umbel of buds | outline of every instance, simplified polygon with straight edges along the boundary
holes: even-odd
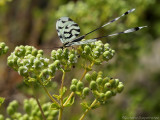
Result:
[[[91,93],[92,93],[98,101],[104,103],[110,98],[113,96],[114,96],[118,93],[121,93],[123,91],[124,87],[123,83],[118,80],[120,79],[115,79],[108,77],[103,77],[102,73],[101,71],[97,73],[96,71],[92,72],[91,74],[87,73],[85,76],[85,78],[88,82],[89,83],[88,86],[85,87],[83,82],[79,81],[76,79],[72,79],[71,86],[70,85],[70,90],[74,92],[78,95],[82,97],[80,98],[84,98]]]
[[[8,49],[9,49],[7,45],[6,47],[6,44],[4,42],[0,42],[0,56],[7,53]]]
[[[8,107],[7,108],[7,113],[10,117],[11,118],[6,118],[6,120],[16,119],[17,120],[31,120],[35,119],[36,116],[36,119],[41,120],[43,119],[39,108],[35,99],[31,98],[29,99],[28,100],[26,99],[24,100],[23,105],[23,109],[25,112],[25,114],[22,114],[22,113],[18,111],[18,109],[20,105],[16,100],[13,101],[9,103]],[[42,109],[44,112],[46,119],[51,120],[55,119],[58,113],[58,110],[50,110],[50,107],[51,103],[47,102],[49,103],[46,103],[42,104]],[[4,120],[4,116],[0,114],[0,120]]]
[[[79,56],[86,61],[88,60],[89,61],[93,63],[98,65],[102,63],[103,61],[107,61],[112,58],[115,53],[115,51],[110,48],[108,43],[104,44],[100,41],[97,41],[97,42],[85,45],[79,46],[77,51],[75,48],[70,50],[66,48],[64,49],[52,50],[50,59],[46,58],[43,54],[43,50],[38,50],[32,46],[26,46],[20,45],[22,46],[17,46],[15,49],[8,58],[8,65],[18,72],[20,75],[24,77],[26,82],[33,81],[31,82],[36,81],[40,78],[42,82],[43,80],[43,84],[47,84],[52,78],[54,78],[56,71],[59,70],[70,71],[75,64],[77,63]],[[78,83],[77,82],[79,91],[80,91],[84,88],[83,87],[82,83]],[[1,44],[1,49],[2,47],[3,51],[7,51],[7,47],[5,47],[5,44]],[[82,92],[86,94],[87,88]],[[73,85],[71,89],[74,89]]]
[[[113,55],[114,57],[115,51],[111,49],[109,44],[108,43],[104,44],[100,41],[97,41],[97,42],[85,45],[81,45],[78,49],[78,51],[82,58],[91,62],[95,64],[99,64],[98,65],[102,63],[103,61],[107,61],[111,59],[112,59]]]
[[[44,57],[43,55],[43,51],[42,50],[38,50],[35,48],[31,46],[24,46],[22,45],[15,48],[15,49],[8,58],[8,65],[14,69],[14,70],[18,71],[19,74],[25,78],[25,81],[29,81],[29,80],[33,82],[40,78],[46,82],[47,83],[46,81],[48,81],[52,78],[54,77],[56,71],[59,67],[59,64],[58,66],[57,61],[52,62],[54,63],[49,64],[49,59]]]

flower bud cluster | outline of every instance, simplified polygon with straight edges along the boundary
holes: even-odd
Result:
[[[70,70],[72,66],[74,66],[75,63],[77,63],[78,55],[76,50],[72,49],[73,50],[68,50],[66,47],[65,49],[61,50],[63,49],[59,49],[56,51],[57,50],[52,50],[51,55],[51,59],[54,61],[59,60],[60,64],[63,66],[64,70]]]
[[[72,79],[71,85],[70,88],[71,91],[74,92],[81,97],[84,98],[88,95],[90,90],[89,89],[88,87],[84,87],[84,83],[80,81],[79,81],[76,79]]]
[[[91,90],[94,96],[95,96],[98,101],[103,102],[104,102],[113,96],[114,96],[118,93],[122,92],[122,91],[124,87],[123,83],[118,81],[120,80],[119,79],[115,79],[107,77],[103,77],[102,75],[103,73],[101,71],[97,73],[95,70],[93,73],[92,71],[92,74],[87,73],[85,76],[85,78],[89,83],[89,87]]]
[[[43,119],[39,108],[37,103],[35,99],[31,98],[32,99],[26,100],[28,99],[24,100],[23,108],[25,112],[25,114],[21,114],[23,113],[17,111],[17,110],[19,106],[18,102],[15,100],[11,102],[10,103],[8,107],[7,108],[7,112],[10,117],[11,118],[5,118],[8,120],[14,120],[12,119],[16,120],[14,119],[19,120],[32,120],[36,118],[36,119],[41,120]],[[58,111],[56,110],[50,110],[51,103],[46,103],[42,105],[42,109],[44,112],[44,114],[47,120],[51,120],[56,119],[54,118],[58,115]],[[5,120],[3,115],[0,115],[0,120]]]
[[[96,41],[95,43],[87,44],[85,45],[81,45],[78,49],[79,54],[80,52],[81,57],[82,57],[87,60],[96,64],[100,64],[104,61],[108,61],[109,60],[114,56],[115,52],[116,51],[111,49],[109,44],[108,43],[104,44],[100,41]]]
[[[50,81],[50,79],[54,77],[56,71],[60,66],[60,62],[57,60],[50,64],[49,63],[49,59],[44,57],[43,54],[43,50],[38,50],[35,48],[31,46],[24,46],[22,45],[15,48],[15,49],[8,58],[8,65],[15,70],[18,71],[19,74],[24,77],[26,82],[29,80],[36,81],[39,77],[43,80],[45,80],[45,82]]]
[[[8,45],[7,47],[6,45],[4,42],[0,42],[0,57],[2,54],[6,54],[9,48],[8,49]]]

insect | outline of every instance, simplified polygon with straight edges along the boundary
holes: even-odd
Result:
[[[118,20],[122,17],[134,11],[136,9],[134,8],[130,10],[129,10],[120,16],[114,19],[99,27],[79,37],[77,37],[80,33],[80,28],[77,23],[76,23],[71,19],[68,17],[61,17],[61,18],[57,20],[56,24],[56,28],[58,35],[60,39],[63,44],[63,47],[61,48],[65,47],[69,47],[74,45],[78,45],[91,43],[97,41],[97,39],[106,37],[113,36],[121,34],[129,33],[140,30],[141,29],[145,27],[146,27],[148,26],[143,26],[139,27],[131,28],[124,31],[108,35],[95,38],[86,40],[84,41],[80,41],[83,39],[88,35],[95,31],[96,31],[114,22]]]

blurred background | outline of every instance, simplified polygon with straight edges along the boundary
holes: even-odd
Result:
[[[5,102],[0,109],[0,113],[5,115],[6,107],[10,101],[15,99],[22,103],[23,103],[23,99],[32,97],[31,94],[32,90],[25,85],[24,86],[23,80],[16,72],[7,66],[7,58],[17,45],[31,45],[39,49],[43,49],[46,56],[50,56],[51,49],[62,45],[57,35],[56,28],[56,20],[63,16],[67,16],[74,20],[80,26],[82,35],[119,16],[128,10],[136,7],[136,11],[122,18],[116,22],[97,31],[86,37],[88,38],[92,38],[113,33],[134,27],[147,25],[148,27],[137,32],[101,39],[104,43],[109,42],[112,49],[116,50],[116,54],[111,61],[100,66],[95,66],[96,70],[103,70],[106,76],[110,76],[114,78],[119,78],[124,83],[125,87],[123,92],[115,97],[105,105],[89,113],[86,120],[120,120],[125,118],[123,117],[132,117],[136,116],[147,117],[157,117],[160,119],[160,48],[160,0],[90,0],[0,0],[0,42],[5,42],[9,47],[9,51],[7,54],[0,57],[0,96],[6,98]],[[81,108],[77,102],[73,107],[67,108],[64,115],[66,120],[76,120],[82,112]],[[74,71],[70,72],[66,78],[65,85],[69,86],[70,82],[73,77],[79,78],[83,71],[77,67]],[[56,93],[55,88],[59,86],[60,79],[62,74],[59,71],[51,84],[49,89],[51,93]],[[42,101],[49,101],[48,96],[39,88],[37,88],[37,93]]]

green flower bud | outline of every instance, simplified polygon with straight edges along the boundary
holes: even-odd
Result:
[[[42,58],[43,56],[43,55],[38,53],[36,57],[38,58]]]
[[[73,92],[77,91],[76,90],[76,85],[72,84],[70,87],[70,90]]]
[[[32,46],[30,46],[26,45],[25,47],[26,51],[32,51]]]
[[[25,76],[24,77],[28,75],[28,68],[25,66],[21,66],[22,67],[19,67],[18,72],[21,76]]]
[[[34,61],[34,65],[35,69],[41,69],[44,65],[40,60],[36,59]]]
[[[19,57],[26,55],[25,54],[25,50],[24,46],[19,46],[15,48],[15,55]]]
[[[105,51],[108,51],[110,49],[110,45],[107,43],[105,44],[104,45]]]
[[[111,50],[112,56],[115,54],[115,50]]]
[[[47,58],[45,58],[42,60],[44,64],[44,66],[48,66],[49,64],[49,59]]]
[[[14,65],[14,61],[12,60],[8,60],[7,62],[8,66],[13,67]]]
[[[58,49],[56,54],[57,58],[58,59],[62,59],[63,50],[62,49]]]
[[[42,54],[44,53],[43,50],[38,50],[38,54],[44,55]]]
[[[4,42],[0,42],[0,49],[4,49],[5,47],[6,46]]]
[[[72,79],[72,84],[77,85],[78,81],[77,79]]]
[[[30,66],[30,61],[28,59],[24,59],[26,60],[23,60],[23,66],[27,66],[26,67]]]
[[[90,88],[93,90],[97,90],[97,85],[95,81],[91,81],[90,84]]]
[[[24,109],[29,115],[31,112],[32,108],[28,102],[29,101],[24,101]]]
[[[7,113],[11,116],[15,113],[14,109],[10,106],[8,106],[7,109]]]
[[[5,120],[12,120],[10,118],[6,118]]]
[[[69,51],[66,47],[63,51],[63,53],[64,59],[68,59]]]
[[[32,51],[28,50],[26,50],[25,55],[26,56],[32,53]]]
[[[99,78],[95,81],[99,84],[97,85],[101,85],[103,81],[103,79],[101,78]]]
[[[37,49],[33,49],[31,54],[34,56],[36,56],[38,54],[38,50]]]
[[[50,104],[48,103],[46,103],[42,105],[43,112],[44,111],[48,111],[49,109]]]
[[[24,64],[24,59],[18,58],[17,63],[18,66],[23,66]]]
[[[8,53],[7,52],[9,48],[8,46],[5,46],[4,51],[4,53]]]
[[[18,107],[18,102],[15,100],[14,100],[8,105],[11,106],[15,109],[19,108]]]
[[[53,65],[57,67],[55,68],[58,68],[59,70],[60,66],[60,62],[61,61],[58,60],[54,61]]]
[[[103,53],[103,57],[105,60],[109,60],[110,56],[109,58],[110,55],[110,52],[108,51],[106,51]]]
[[[57,116],[59,112],[57,111],[59,110],[52,110],[50,114],[51,114],[52,118],[53,117]]]
[[[82,90],[84,91],[82,92],[84,96],[88,95],[89,93],[89,89],[90,88],[86,87]]]
[[[107,98],[110,98],[112,96],[112,92],[111,91],[107,91],[105,94],[106,99]]]
[[[49,65],[49,69],[53,72],[51,73],[55,73],[57,69],[55,65],[54,64],[50,64],[52,65]]]
[[[77,89],[78,91],[82,91],[84,87],[84,86],[83,82],[79,81],[77,84]]]
[[[52,60],[56,60],[57,59],[56,56],[56,52],[57,54],[56,50],[52,50],[51,55]]]
[[[0,120],[5,120],[3,115],[0,114]]]
[[[92,75],[91,76],[93,80],[96,80],[97,79],[97,75],[98,75],[96,71],[92,72]]]
[[[115,89],[112,90],[112,94],[114,97],[117,93],[117,90]]]
[[[91,76],[88,72],[85,76],[85,78],[89,83],[91,80]]]
[[[115,86],[117,87],[119,84],[119,79],[115,79]]]
[[[28,120],[29,118],[28,114],[24,114],[22,118],[22,120]]]
[[[76,63],[77,62],[76,58],[74,54],[70,54],[69,57],[69,61],[72,63]]]
[[[115,80],[114,79],[110,79],[109,82],[113,88],[114,86],[115,88]]]
[[[110,77],[109,79],[109,77],[105,77],[103,80],[103,84],[102,82],[103,85],[108,82],[109,82]]]
[[[42,75],[44,79],[48,79],[50,77],[50,73],[48,69],[44,69],[42,72]]]
[[[124,88],[124,85],[123,84],[119,84],[117,88],[117,90],[120,94],[123,90]]]
[[[91,50],[89,46],[87,44],[84,48],[84,51],[83,51],[87,56],[89,54]]]
[[[111,88],[111,84],[110,83],[106,83],[104,86],[105,91],[108,90],[112,89]]]
[[[104,93],[100,93],[99,95],[100,99],[104,99],[105,98],[105,94]]]

